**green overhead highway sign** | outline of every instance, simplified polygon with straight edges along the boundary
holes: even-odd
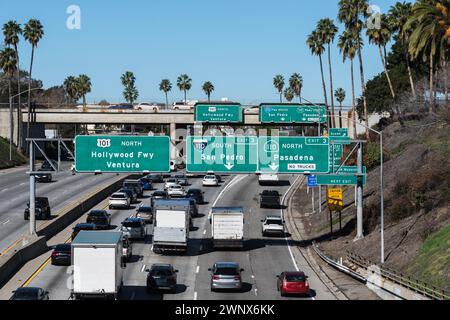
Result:
[[[225,137],[221,136],[215,137],[198,137],[188,136],[186,145],[187,149],[187,157],[186,170],[191,173],[213,171],[217,173],[252,173],[257,172],[258,162],[257,156],[258,138],[253,136],[241,137]]]
[[[332,165],[333,161],[335,166],[340,164],[340,159],[342,158],[343,154],[343,145],[341,144],[334,144],[334,146],[333,148],[333,144],[330,144],[330,153],[329,160],[330,166]]]
[[[111,172],[116,173],[125,172],[129,173],[136,172],[170,172],[170,138],[162,136],[151,137],[147,136],[77,136],[75,139],[75,167],[77,172]]]
[[[262,173],[329,173],[329,139],[322,137],[259,137],[258,142],[259,171]]]
[[[195,122],[220,123],[243,123],[243,107],[239,104],[195,104]]]
[[[355,175],[345,175],[332,174],[328,175],[317,175],[317,184],[320,185],[357,185],[357,176]],[[363,175],[363,185],[366,185],[366,175]]]
[[[323,123],[327,122],[325,106],[321,105],[284,104],[261,104],[259,110],[260,123],[289,123],[310,124],[319,122]]]
[[[350,138],[348,134],[348,129],[346,128],[330,128],[329,131],[329,135],[330,141],[338,141],[346,144],[350,144]]]
[[[357,174],[358,172],[358,170],[357,166],[344,166],[338,167],[340,166],[335,166],[334,171],[335,169],[335,173],[342,174]],[[362,169],[363,174],[366,174],[367,171],[366,166],[363,166]]]

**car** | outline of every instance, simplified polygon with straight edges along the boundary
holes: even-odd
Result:
[[[284,220],[281,217],[277,216],[267,216],[264,220],[260,221],[262,222],[262,234],[263,236],[270,235],[277,235],[284,236],[285,234]]]
[[[175,178],[170,178],[166,179],[164,187],[165,191],[166,190],[170,187],[173,186],[178,185],[178,180]]]
[[[179,271],[175,269],[172,265],[168,264],[153,264],[150,269],[147,269],[146,272],[148,272],[147,279],[147,284],[146,288],[148,293],[152,293],[153,291],[160,290],[169,290],[175,293],[177,288],[177,274]]]
[[[194,110],[195,104],[194,102],[181,101],[179,102],[174,102],[172,106],[172,109],[175,110]]]
[[[198,206],[195,199],[191,198],[186,198],[190,203],[190,214],[191,218],[194,218],[199,216]]]
[[[73,231],[71,237],[71,241],[72,239],[73,241],[80,231],[93,231],[97,230],[97,226],[95,224],[91,223],[78,223],[73,229]]]
[[[51,182],[52,180],[52,174],[50,173],[38,173],[34,175],[37,182]],[[49,170],[41,168],[36,171],[40,172],[38,171],[44,172],[48,172]]]
[[[142,185],[143,185],[143,189],[144,191],[148,191],[153,190],[153,184],[151,180],[146,177],[142,177],[144,178],[140,178],[139,181],[141,181]]]
[[[36,219],[41,220],[47,220],[51,218],[51,211],[48,198],[46,197],[36,197],[35,200],[35,215]],[[25,208],[24,213],[24,220],[29,220],[29,214],[30,204],[29,201],[27,204],[27,208]]]
[[[184,175],[176,175],[174,178],[178,180],[178,184],[182,186],[187,186],[189,185],[189,181],[187,177]]]
[[[279,183],[279,178],[277,174],[260,174],[258,178],[259,182],[259,183],[261,186],[270,185],[278,185]]]
[[[206,175],[203,179],[202,185],[205,186],[216,186],[216,188],[219,184],[217,177],[214,175]]]
[[[222,177],[219,175],[214,173],[214,171],[209,171],[208,170],[207,175],[215,175],[219,183],[222,183]]]
[[[184,188],[182,186],[178,185],[173,185],[168,188],[167,192],[169,196],[169,197],[173,198],[174,197],[178,197],[182,198],[186,196],[186,192]]]
[[[160,110],[159,106],[147,103],[141,103],[135,106],[134,107],[135,110],[144,111],[151,111],[156,112]]]
[[[277,290],[280,292],[281,296],[292,295],[302,295],[309,296],[310,292],[309,284],[307,280],[308,277],[303,272],[299,271],[300,272],[283,272],[279,275],[277,275]]]
[[[280,200],[281,196],[278,191],[274,190],[264,190],[260,195],[260,207],[263,208],[278,208],[282,205],[281,204]]]
[[[128,104],[124,104],[122,105],[113,105],[108,107],[108,109],[113,110],[132,110],[134,109],[133,105]]]
[[[164,181],[163,176],[160,174],[152,174],[145,177],[148,179],[153,183],[163,183]]]
[[[136,191],[138,197],[142,197],[143,195],[143,185],[141,181],[139,180],[134,180],[128,179],[123,182],[123,188],[127,188],[134,187]]]
[[[124,257],[125,261],[130,261],[130,260],[132,256],[132,243],[131,243],[127,234],[123,234],[122,237],[123,259]]]
[[[103,210],[91,210],[88,214],[87,216],[86,223],[94,223],[97,227],[99,229],[109,229],[111,225],[111,216],[107,211]]]
[[[151,224],[153,220],[153,208],[150,206],[141,205],[137,210],[136,213],[135,217],[138,218],[142,219],[145,223]]]
[[[53,251],[51,255],[51,264],[53,265],[57,265],[70,266],[71,264],[71,244],[59,244],[55,246]]]
[[[133,203],[137,202],[137,194],[135,189],[133,188],[122,188],[117,192],[127,194],[127,195],[130,199],[130,204]]]
[[[13,291],[13,296],[9,299],[12,300],[49,300],[49,292],[41,288],[35,287],[21,287]]]
[[[203,204],[205,203],[204,198],[204,192],[200,189],[196,189],[192,188],[187,191],[187,197],[195,199],[196,203],[199,204]]]
[[[155,199],[156,200],[165,199],[169,199],[169,195],[168,195],[167,191],[163,190],[158,190],[154,192],[153,193],[151,197],[151,206],[153,207]]]
[[[174,160],[170,160],[170,170],[171,172],[175,172],[177,169],[176,162]]]
[[[211,288],[211,291],[220,290],[242,290],[242,278],[241,273],[245,270],[240,268],[239,264],[234,262],[216,262],[212,267],[207,270],[211,272],[211,280],[210,284]]]
[[[129,196],[125,193],[116,192],[111,195],[109,199],[109,209],[118,208],[129,208],[131,203]]]
[[[47,160],[46,160],[42,163],[41,168],[44,171],[57,171],[54,169],[58,169],[58,162],[57,162],[54,160],[50,160],[50,162]],[[52,166],[53,164],[53,168]]]
[[[123,233],[129,237],[129,239],[145,239],[146,235],[146,232],[145,223],[142,219],[129,217],[125,219],[122,223],[121,222],[122,226],[120,229]]]

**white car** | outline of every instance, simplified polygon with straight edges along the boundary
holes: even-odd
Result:
[[[261,174],[259,177],[259,184],[262,185],[278,185],[279,183],[279,178],[277,174]]]
[[[170,198],[171,197],[179,197],[181,198],[186,197],[186,192],[184,188],[182,186],[178,185],[173,185],[175,186],[170,186],[167,191]]]
[[[195,105],[198,101],[185,101],[187,102],[182,101],[181,102],[177,102],[173,103],[172,108],[174,110],[188,110],[190,111],[194,109]]]
[[[127,218],[121,223],[122,225],[120,229],[123,233],[124,235],[128,236],[129,239],[144,239],[146,236],[146,232],[145,223],[142,219],[138,218]]]
[[[179,184],[177,179],[175,178],[167,178],[165,182],[164,189],[167,190],[172,186],[178,185]]]
[[[214,175],[206,175],[203,179],[203,186],[218,186],[219,184],[217,177]]]
[[[130,206],[131,200],[127,194],[125,193],[118,192],[112,194],[109,199],[109,207],[110,209],[115,208],[129,208]]]
[[[273,235],[285,236],[285,231],[284,222],[282,218],[278,216],[267,216],[265,220],[262,220],[262,236]]]
[[[156,112],[160,111],[160,110],[159,106],[150,104],[148,103],[140,103],[134,107],[135,110],[150,111]]]

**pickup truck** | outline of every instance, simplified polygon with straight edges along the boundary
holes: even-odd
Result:
[[[274,191],[264,190],[260,195],[260,207],[263,208],[278,208],[281,206],[280,199],[281,195],[277,192],[279,191]]]

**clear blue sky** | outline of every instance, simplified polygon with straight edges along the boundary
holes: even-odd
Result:
[[[299,72],[304,78],[303,96],[314,101],[323,101],[318,58],[311,54],[305,43],[307,35],[314,29],[317,21],[325,16],[336,20],[338,0],[212,0],[138,0],[118,1],[96,0],[54,1],[50,0],[28,1],[20,0],[12,1],[0,0],[0,25],[13,18],[24,25],[30,18],[38,18],[44,26],[45,35],[36,49],[33,76],[43,81],[45,87],[60,85],[67,76],[85,73],[91,77],[93,86],[92,91],[88,96],[88,102],[97,102],[102,99],[115,102],[123,100],[120,75],[127,70],[134,72],[140,94],[139,101],[164,101],[164,94],[157,89],[161,78],[170,78],[174,87],[169,96],[170,101],[181,100],[183,96],[175,84],[177,76],[186,72],[193,80],[193,87],[188,94],[188,99],[205,98],[200,86],[208,79],[216,86],[212,99],[226,97],[244,104],[277,101],[278,97],[272,83],[273,75],[281,73],[287,79],[294,72]],[[332,49],[332,61],[334,69],[334,88],[343,87],[347,92],[346,104],[350,104],[351,91],[348,64],[343,64],[335,42]],[[377,49],[366,43],[363,53],[367,79],[383,71]],[[66,29],[67,7],[74,4],[81,8],[81,30]],[[20,45],[21,67],[28,69],[31,48],[23,39]],[[390,0],[371,1],[385,12],[396,1]],[[360,92],[359,73],[355,67],[357,96]]]

